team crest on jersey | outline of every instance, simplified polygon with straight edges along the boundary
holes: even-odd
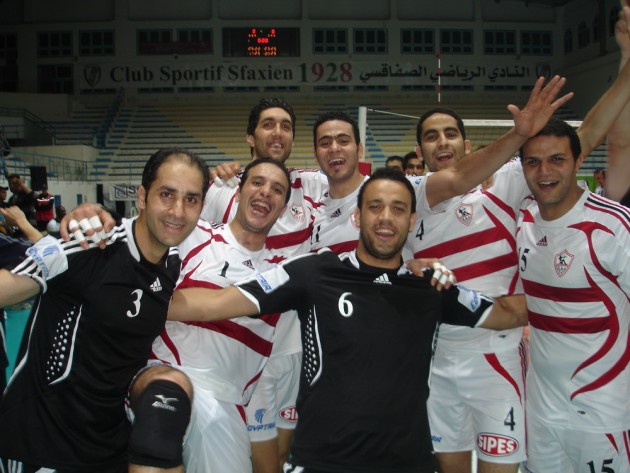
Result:
[[[291,216],[302,224],[305,220],[305,213],[304,209],[302,205],[293,203],[289,209]]]
[[[566,249],[560,253],[556,254],[554,258],[554,267],[556,272],[559,277],[563,277],[568,271],[574,259],[574,255],[569,253]]]
[[[472,204],[463,204],[458,207],[455,211],[456,216],[460,222],[467,226],[469,226],[472,221]]]
[[[359,222],[357,221],[356,217],[356,213],[353,212],[350,216],[349,218],[351,223],[356,230],[359,230],[360,228]]]

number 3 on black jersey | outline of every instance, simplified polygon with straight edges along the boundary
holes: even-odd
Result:
[[[139,314],[141,306],[141,299],[143,295],[143,291],[141,289],[137,289],[132,292],[132,293],[136,298],[133,302],[134,308],[134,312],[133,312],[129,310],[126,312],[127,317],[131,318],[135,317]]]

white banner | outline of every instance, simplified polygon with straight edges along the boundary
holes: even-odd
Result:
[[[128,88],[244,86],[269,85],[284,86],[311,85],[315,86],[364,85],[370,86],[395,85],[437,85],[439,77],[442,86],[451,85],[532,85],[539,76],[549,77],[553,72],[550,63],[521,60],[517,62],[489,60],[482,63],[462,60],[452,61],[442,56],[441,71],[434,56],[419,57],[418,62],[360,62],[356,61],[338,62],[290,62],[274,61],[259,62],[255,59],[241,62],[199,63],[184,63],[180,62],[147,64],[109,64],[103,63],[77,65],[80,88]]]

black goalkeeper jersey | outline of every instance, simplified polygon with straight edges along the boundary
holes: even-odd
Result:
[[[429,285],[429,278],[420,279],[403,270],[395,271],[379,269],[359,263],[354,252],[340,255],[325,251],[294,258],[238,286],[259,304],[261,313],[283,311],[290,307],[297,309],[300,318],[304,353],[297,409],[299,418],[291,451],[294,464],[322,472],[403,473],[435,472],[426,406],[429,372],[435,328],[443,315],[445,323],[474,326],[491,303],[483,298],[473,301],[473,312],[458,302],[458,296],[465,288],[439,292]],[[472,293],[472,300],[479,295]]]
[[[130,425],[126,417],[124,402],[131,381],[138,370],[145,366],[151,351],[152,342],[164,327],[169,302],[179,273],[180,263],[176,250],[172,248],[163,264],[152,264],[143,258],[134,241],[131,221],[126,221],[109,236],[115,241],[104,250],[96,249],[72,252],[77,247],[75,242],[64,244],[69,266],[68,270],[49,281],[47,291],[36,299],[23,340],[21,358],[0,404],[0,456],[70,472],[95,472],[120,466],[123,472],[127,467],[126,454]],[[14,272],[38,279],[37,269],[31,269],[28,259]]]

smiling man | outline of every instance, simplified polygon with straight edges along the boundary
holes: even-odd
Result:
[[[167,309],[180,269],[176,246],[189,235],[197,223],[208,181],[208,170],[201,159],[183,150],[170,149],[157,152],[147,161],[138,193],[139,216],[113,229],[109,236],[110,242],[105,250],[93,248],[83,251],[77,241],[63,242],[45,236],[28,251],[30,256],[12,272],[0,269],[0,307],[38,295],[29,321],[17,368],[0,402],[0,453],[7,471],[33,472],[45,467],[67,472],[95,472],[122,473],[128,471],[128,447],[132,428],[125,412],[125,398],[135,375],[144,367],[151,352],[151,344],[164,327]],[[181,472],[181,443],[187,422],[186,401],[188,393],[172,386],[167,376],[160,375],[146,385],[150,392],[148,402],[152,402],[153,396],[171,399],[176,408],[162,411],[168,416],[172,413],[178,418],[175,422],[169,417],[166,421],[173,451],[146,435],[149,445],[132,445],[129,452],[142,461],[131,466],[129,471],[147,471],[138,465],[150,467],[152,471]],[[136,415],[134,433],[145,417],[132,406]],[[157,459],[154,448],[162,448]]]
[[[434,473],[435,469],[426,414],[427,382],[434,328],[443,315],[451,322],[471,326],[478,324],[495,328],[520,321],[508,316],[500,303],[493,305],[479,294],[458,287],[440,294],[432,288],[428,277],[418,279],[402,266],[402,248],[415,218],[415,195],[411,185],[400,171],[386,168],[377,170],[360,190],[355,218],[361,231],[356,251],[337,256],[328,250],[296,257],[230,288],[216,291],[203,288],[186,288],[176,292],[169,314],[171,318],[184,320],[192,315],[210,320],[230,316],[297,309],[301,323],[304,352],[298,402],[299,419],[292,448],[291,465],[285,464],[284,472],[337,472],[341,471]]]
[[[467,330],[444,323],[439,331],[432,368],[429,414],[437,460],[443,473],[465,473],[471,471],[471,451],[476,450],[478,472],[517,473],[520,462],[525,459],[524,373],[526,354],[520,329],[498,332],[479,329]],[[530,192],[523,178],[523,168],[516,158],[494,171],[492,186],[487,189],[479,186],[441,203],[428,199],[423,207],[418,209],[419,217],[408,241],[408,247],[416,258],[430,255],[441,259],[456,275],[460,283],[494,297],[522,292],[519,285],[515,234],[520,203]],[[471,143],[467,139],[463,121],[455,111],[445,108],[436,108],[423,113],[417,125],[418,154],[423,156],[431,174],[426,179],[427,192],[433,176],[454,169],[471,155]],[[626,64],[623,73],[588,113],[578,133],[587,152],[598,146],[627,103],[630,90],[629,69]],[[549,119],[534,111],[533,118],[543,127]],[[495,448],[506,441],[511,448]]]
[[[630,367],[628,363],[630,320],[630,274],[627,268],[630,257],[630,210],[608,199],[577,187],[576,176],[583,159],[579,137],[570,125],[553,118],[540,133],[526,142],[521,151],[523,173],[533,196],[523,208],[517,234],[520,273],[527,301],[530,325],[531,364],[528,371],[526,409],[528,433],[528,453],[527,470],[536,473],[611,471],[618,473],[630,473],[628,450],[630,421],[628,397],[630,390]]]
[[[233,472],[244,473],[251,470],[250,441],[243,414],[262,371],[270,355],[279,314],[268,314],[255,319],[245,318],[207,323],[167,322],[165,329],[153,345],[153,356],[187,374],[194,387],[192,418],[184,446],[184,461],[187,472],[214,473]],[[230,224],[211,224],[201,220],[192,234],[179,248],[183,263],[177,290],[192,287],[221,288],[270,267],[272,262],[287,259],[281,249],[267,249],[264,244],[269,231],[284,210],[290,197],[289,175],[282,163],[270,158],[260,158],[251,162],[244,170],[237,193],[238,209]]]

